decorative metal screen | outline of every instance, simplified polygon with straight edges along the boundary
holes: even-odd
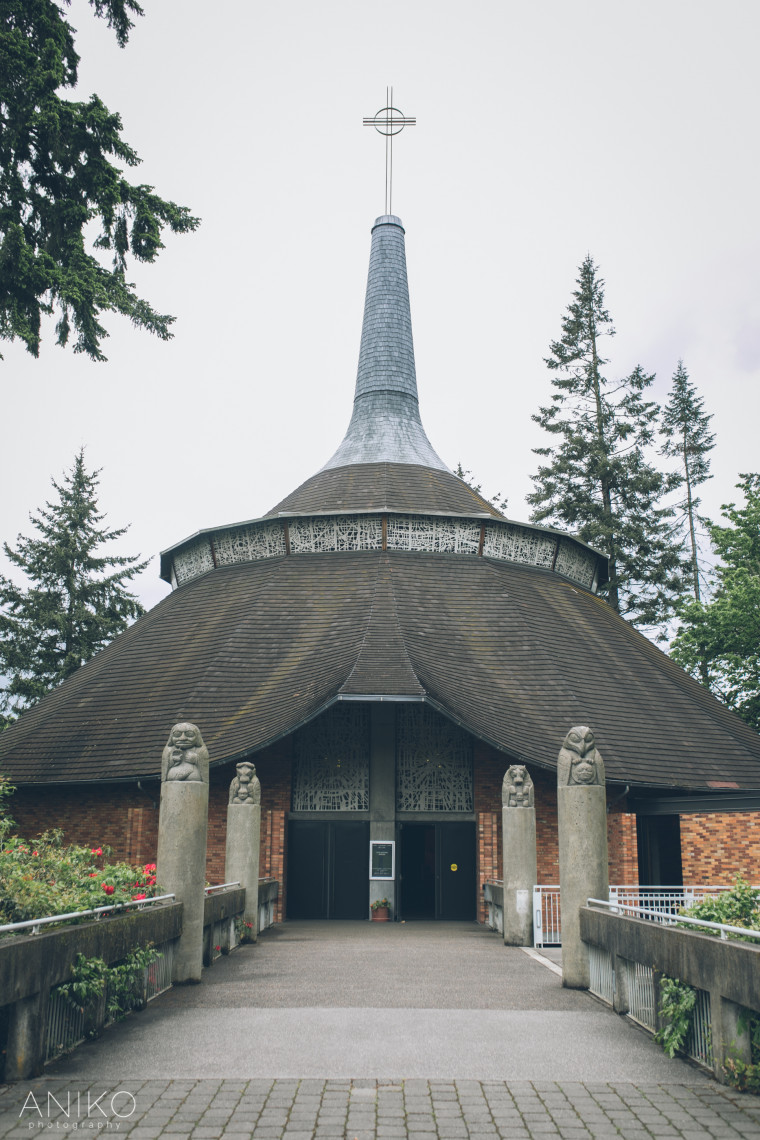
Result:
[[[174,555],[173,564],[174,573],[178,586],[186,582],[214,569],[214,565],[209,542],[205,541],[200,541]]]
[[[454,553],[477,554],[480,535],[480,523],[465,520],[409,515],[390,516],[387,521],[387,549],[392,550],[409,550],[442,553]]]
[[[282,556],[286,553],[284,525],[280,519],[258,521],[205,534],[175,553],[172,560],[172,586],[181,585],[219,566]],[[596,564],[596,556],[569,536],[560,537],[525,526],[489,519],[485,524],[483,554],[487,557],[552,569],[587,588],[592,588]],[[295,517],[287,522],[291,554],[381,550],[384,543],[381,514]],[[387,549],[467,555],[478,555],[482,521],[462,518],[389,513],[386,517]]]
[[[293,554],[302,553],[363,550],[379,550],[382,546],[382,524],[379,516],[348,515],[344,516],[300,518],[292,520],[289,525],[291,550]]]
[[[292,805],[293,811],[369,811],[369,710],[364,706],[351,703],[336,705],[310,724],[295,734],[295,761],[293,781]]]
[[[471,812],[473,807],[472,750],[471,738],[443,716],[423,705],[402,705],[397,708],[396,748],[396,789],[397,811],[450,811]]]
[[[215,533],[213,541],[218,565],[285,555],[285,543],[282,523],[278,522],[231,529]]]
[[[592,586],[595,572],[596,562],[595,556],[588,550],[564,538],[560,542],[555,567],[555,571],[572,579],[588,588]]]
[[[554,558],[556,539],[551,535],[516,525],[489,522],[486,527],[486,532],[483,552],[485,556],[521,563],[539,566],[551,569]]]

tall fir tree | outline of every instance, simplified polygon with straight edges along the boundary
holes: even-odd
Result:
[[[673,379],[669,399],[662,416],[661,429],[664,440],[661,453],[678,461],[679,470],[678,479],[684,493],[676,508],[679,513],[676,522],[687,531],[692,592],[697,603],[701,599],[698,533],[700,499],[695,492],[698,487],[711,478],[709,453],[714,447],[715,436],[709,430],[711,415],[704,412],[704,400],[698,394],[695,385],[691,382],[682,360],[679,360]]]
[[[708,524],[711,540],[719,562],[714,573],[714,584],[709,602],[690,600],[679,608],[680,625],[670,649],[671,656],[760,733],[760,473],[741,474],[738,487],[745,496],[743,507],[732,503],[723,505],[722,512],[729,525]]]
[[[616,334],[604,301],[604,283],[592,258],[587,256],[580,268],[573,299],[563,317],[561,338],[551,344],[546,364],[553,374],[552,402],[532,418],[555,440],[550,446],[534,449],[544,460],[533,479],[535,489],[528,497],[535,521],[569,528],[609,558],[610,579],[605,591],[611,607],[634,623],[652,629],[666,621],[683,589],[683,556],[672,525],[673,510],[661,502],[673,483],[650,463],[645,454],[655,438],[659,407],[645,396],[654,379],[638,366],[627,377],[611,385],[603,372],[609,361],[602,355],[601,341]]]
[[[108,529],[102,525],[105,515],[98,510],[97,491],[100,471],[87,472],[82,449],[61,483],[51,480],[59,498],[29,516],[40,537],[18,537],[16,550],[4,543],[4,550],[11,563],[24,573],[30,583],[26,589],[0,574],[0,707],[13,717],[79,668],[145,610],[124,586],[149,564],[134,557],[103,553],[98,549],[124,535],[128,528]]]
[[[174,317],[159,312],[138,295],[126,276],[129,258],[151,264],[163,247],[163,232],[185,233],[196,229],[198,221],[187,208],[161,198],[149,184],[129,182],[121,168],[136,166],[141,160],[122,136],[122,120],[94,94],[79,103],[61,97],[60,92],[77,86],[79,58],[75,48],[75,29],[65,16],[69,0],[2,0],[0,7],[0,309],[0,339],[20,340],[35,357],[39,354],[42,316],[56,313],[56,341],[62,347],[74,336],[74,351],[87,353],[93,360],[105,360],[100,344],[108,334],[100,319],[103,313],[119,312],[135,325],[168,340]],[[143,15],[138,0],[88,0],[96,16],[106,19],[122,48],[126,44],[134,16]],[[106,265],[98,251],[111,251],[111,266]]]

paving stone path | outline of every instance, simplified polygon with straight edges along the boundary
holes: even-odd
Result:
[[[458,924],[400,925],[288,923],[265,933],[259,944],[217,961],[200,986],[175,988],[147,1008],[48,1067],[43,1078],[0,1088],[0,1137],[75,1134],[130,1135],[131,1140],[161,1137],[252,1137],[256,1140],[413,1140],[491,1137],[516,1138],[705,1138],[760,1138],[760,1099],[725,1089],[691,1064],[666,1058],[648,1036],[583,992],[563,990],[552,970],[480,927]]]
[[[647,1140],[651,1138],[747,1138],[760,1136],[760,1101],[714,1084],[682,1085],[540,1082],[317,1080],[223,1080],[123,1082],[107,1088],[101,1083],[42,1080],[0,1091],[0,1137],[71,1132],[130,1135],[131,1140],[150,1140],[161,1136],[181,1138],[253,1137],[257,1140],[317,1140],[410,1140],[474,1138],[542,1138]]]

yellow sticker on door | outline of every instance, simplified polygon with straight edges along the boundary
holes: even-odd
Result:
[[[454,863],[450,864],[450,868],[452,872],[456,872],[458,869],[458,864]]]

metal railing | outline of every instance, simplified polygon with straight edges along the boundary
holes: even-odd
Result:
[[[589,948],[589,971],[590,977],[589,990],[612,1006],[614,998],[615,980],[613,961],[611,955],[607,950],[590,944]]]
[[[240,882],[238,881],[232,882],[208,886],[204,888],[205,895],[208,895],[213,892],[235,887],[240,887]]]
[[[559,885],[533,886],[534,947],[555,946],[561,945],[561,929],[560,890]]]
[[[35,935],[39,933],[42,926],[68,921],[79,918],[94,916],[98,919],[108,912],[122,911],[129,908],[142,909],[154,903],[175,899],[175,894],[166,894],[160,896],[104,906],[82,911],[43,917],[0,926],[0,934],[13,931],[31,928],[31,934]]]
[[[629,987],[629,1016],[641,1025],[653,1032],[657,1029],[654,987],[654,972],[651,966],[636,962],[631,964],[628,981]]]
[[[707,921],[665,911],[656,910],[641,906],[614,901],[593,899],[589,898],[588,906],[597,906],[610,909],[614,913],[626,912],[631,917],[644,918],[665,925],[691,926],[717,932],[722,940],[727,940],[731,934],[760,941],[760,930],[754,930],[747,928]]]
[[[653,916],[664,921],[669,916],[682,922],[687,920],[679,915],[679,911],[707,898],[731,890],[731,885],[701,885],[665,886],[610,885],[609,890],[609,900],[623,906],[646,908],[649,917]],[[533,887],[534,947],[561,946],[561,921],[560,888],[558,883]]]

